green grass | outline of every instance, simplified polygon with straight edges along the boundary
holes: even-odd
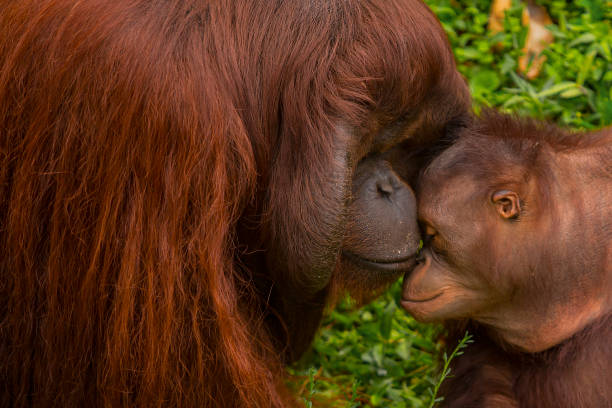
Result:
[[[539,1],[548,10],[554,22],[550,28],[556,40],[545,52],[547,60],[539,76],[534,80],[528,81],[516,73],[517,64],[527,31],[521,24],[522,3],[518,2],[506,13],[505,32],[493,36],[486,30],[491,0],[458,1],[454,0],[429,0],[428,3],[440,19],[450,39],[461,72],[468,80],[476,107],[493,106],[531,116],[553,120],[560,124],[582,128],[591,128],[612,123],[612,1],[603,0]]]
[[[517,1],[506,14],[505,32],[493,36],[486,31],[491,0],[426,0],[441,21],[451,41],[460,70],[468,80],[476,109],[487,106],[554,121],[565,126],[588,129],[612,124],[612,0],[540,1],[548,10],[554,22],[550,28],[556,40],[546,51],[547,60],[539,76],[529,81],[517,73],[517,63],[527,31],[521,24],[522,4]],[[378,406],[383,407],[427,407],[431,405],[431,394],[442,379],[435,365],[442,345],[435,341],[437,326],[419,324],[402,311],[398,304],[400,287],[398,283],[372,304],[355,311],[345,301],[327,317],[311,351],[291,369],[290,385],[308,406],[320,406],[322,402],[340,407]]]
[[[434,340],[437,327],[418,323],[404,312],[398,304],[400,285],[396,284],[376,302],[357,310],[352,310],[348,302],[341,303],[326,320],[310,352],[295,369],[296,378],[294,383],[299,394],[315,401],[324,400],[337,402],[334,406],[347,407],[362,406],[411,407],[427,407],[424,398],[434,382],[435,367],[434,360],[439,347]],[[309,389],[314,380],[314,394]],[[314,375],[307,374],[314,368]]]

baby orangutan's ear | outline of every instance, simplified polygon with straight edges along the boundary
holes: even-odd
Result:
[[[517,219],[520,214],[521,210],[521,205],[519,197],[517,193],[509,190],[500,190],[493,193],[491,197],[491,201],[495,206],[497,211],[503,218],[508,219]]]

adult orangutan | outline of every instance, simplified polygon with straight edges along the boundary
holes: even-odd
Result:
[[[461,336],[467,326],[476,340],[451,366],[453,376],[444,383],[445,407],[587,408],[612,407],[612,129],[588,133],[572,133],[547,125],[489,113],[467,129],[460,132],[457,141],[434,160],[423,173],[419,182],[419,214],[426,236],[422,264],[405,278],[402,305],[421,321],[445,321],[452,337]]]
[[[414,197],[405,179],[418,160],[400,166],[394,161],[429,145],[459,123],[470,106],[465,84],[456,71],[446,37],[432,13],[418,0],[336,0],[314,1],[262,0],[22,0],[0,2],[0,397],[2,406],[284,406],[291,403],[281,383],[282,364],[298,357],[311,342],[327,300],[348,288],[357,298],[368,299],[413,265],[419,238]]]

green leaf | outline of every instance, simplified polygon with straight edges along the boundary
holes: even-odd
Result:
[[[579,96],[584,95],[584,91],[580,88],[573,88],[575,89],[570,89],[561,93],[560,94],[561,97],[565,99],[573,98]]]
[[[590,43],[594,42],[597,38],[594,34],[590,33],[586,33],[578,37],[568,44],[568,47],[573,47],[580,44]]]
[[[538,98],[542,98],[552,96],[571,89],[580,89],[579,85],[573,82],[562,82],[541,91],[536,94]]]
[[[583,85],[586,78],[588,74],[591,70],[593,63],[593,61],[597,53],[597,49],[591,49],[587,54],[580,68],[576,82],[580,85]]]

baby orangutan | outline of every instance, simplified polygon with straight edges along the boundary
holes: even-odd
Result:
[[[422,322],[442,321],[449,334],[449,347],[455,347],[454,338],[461,337],[466,329],[474,335],[475,342],[452,365],[452,377],[445,381],[442,392],[445,407],[595,408],[612,406],[612,129],[586,133],[571,133],[552,126],[489,112],[459,133],[456,141],[436,158],[421,175],[419,190],[419,217],[425,235],[421,263],[404,278],[402,306]]]

